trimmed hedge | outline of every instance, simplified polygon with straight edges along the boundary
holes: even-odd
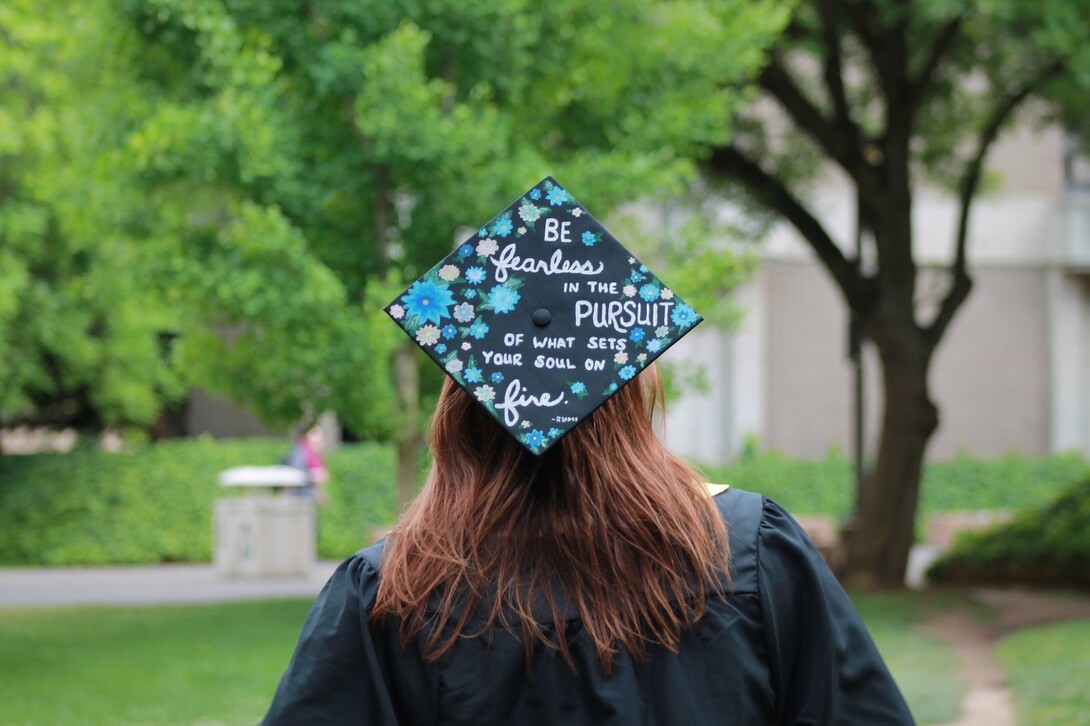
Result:
[[[1063,489],[1086,475],[1088,463],[1076,454],[1043,457],[1023,457],[1012,455],[990,460],[977,459],[962,455],[950,460],[931,463],[925,467],[920,506],[921,516],[940,512],[1007,509],[1018,509],[1043,505]],[[849,512],[853,501],[855,485],[852,462],[835,450],[822,460],[803,460],[772,452],[752,453],[727,467],[704,467],[709,480],[729,484],[772,497],[794,514],[826,514],[841,518]]]
[[[933,564],[928,573],[931,581],[952,584],[1025,585],[1033,586],[1090,588],[1090,478],[1071,486],[1046,505],[1019,513],[1011,523],[983,532],[962,534],[952,550]]]
[[[216,440],[199,438],[164,442],[116,455],[85,446],[70,453],[0,458],[0,563],[26,565],[113,564],[210,561],[212,556],[212,514],[214,501],[226,494],[216,481],[218,472],[234,466],[276,463],[291,445],[279,439]],[[320,557],[339,559],[367,544],[372,527],[393,523],[395,517],[394,462],[390,447],[363,444],[346,446],[328,455],[330,503],[320,510]]]

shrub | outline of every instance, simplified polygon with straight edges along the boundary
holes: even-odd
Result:
[[[216,440],[201,438],[165,442],[114,455],[86,446],[70,453],[0,458],[0,563],[63,565],[210,561],[212,554],[212,513],[214,501],[225,494],[217,482],[217,473],[232,466],[274,463],[286,453],[287,443],[276,439]],[[371,526],[392,523],[395,514],[392,452],[387,446],[367,444],[345,446],[326,457],[331,472],[330,503],[321,512],[319,552],[322,557],[343,558],[366,543]]]
[[[983,532],[962,535],[948,554],[938,560],[929,570],[929,577],[936,582],[967,584],[1017,585],[1090,588],[1090,480],[1083,480],[1065,490],[1052,501],[1043,506],[1021,512],[1008,524]]]

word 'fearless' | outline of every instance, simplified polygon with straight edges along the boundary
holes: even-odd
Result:
[[[599,262],[596,267],[592,261],[583,261],[565,260],[561,249],[556,249],[547,261],[530,257],[519,257],[516,253],[516,245],[512,243],[505,247],[498,257],[489,258],[491,262],[496,268],[494,275],[496,282],[503,283],[508,279],[508,270],[512,270],[530,273],[539,273],[547,275],[562,274],[593,275],[600,274],[604,268],[604,263]]]

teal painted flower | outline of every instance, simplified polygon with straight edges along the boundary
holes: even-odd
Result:
[[[546,434],[547,438],[554,438],[558,436],[562,433],[562,430],[554,427],[555,428],[550,428]]]
[[[630,279],[632,283],[640,282],[645,279],[645,275],[639,272],[632,272]]]
[[[465,277],[468,283],[473,285],[477,285],[484,281],[486,276],[486,270],[480,267],[475,266],[473,267],[469,267],[465,272]]]
[[[639,342],[644,339],[646,334],[643,328],[639,327],[635,327],[630,332],[630,339],[634,342]]]
[[[647,350],[652,353],[657,353],[661,351],[663,347],[663,341],[658,338],[653,339],[647,343]]]
[[[457,328],[452,324],[448,324],[442,328],[442,334],[443,338],[447,339],[451,339],[455,337],[457,333]]]
[[[488,305],[495,313],[508,313],[514,310],[520,299],[520,293],[516,290],[503,285],[499,285],[492,288],[488,294]]]
[[[436,345],[434,349],[437,354],[441,355],[447,352],[447,346],[441,343]]]
[[[421,280],[414,283],[409,290],[401,299],[405,306],[410,324],[419,325],[425,322],[430,322],[438,325],[442,318],[449,318],[450,314],[447,308],[455,302],[448,285],[427,280]]]
[[[689,328],[699,320],[699,316],[695,312],[688,304],[680,303],[674,307],[671,313],[671,321],[681,329]]]
[[[466,368],[463,375],[467,383],[481,383],[484,381],[482,371],[479,367],[472,366]]]
[[[634,377],[637,371],[635,367],[631,365],[627,365],[622,368],[618,371],[618,375],[625,380],[629,380]]]
[[[670,329],[666,326],[660,326],[656,328],[655,334],[656,332],[656,337],[661,338],[665,338],[668,334]]]
[[[572,394],[580,398],[586,397],[587,393],[586,384],[580,381],[569,383],[569,388]]]
[[[639,295],[645,302],[653,302],[659,298],[659,288],[653,284],[649,283],[642,286],[639,290]]]
[[[603,393],[603,395],[610,396],[618,390],[618,384],[614,381],[607,387]]]
[[[504,374],[498,371],[491,374],[491,382],[498,384],[503,382],[505,378]]]
[[[491,232],[494,235],[500,237],[507,237],[513,229],[513,225],[509,217],[505,216],[494,221],[492,225]]]
[[[569,195],[563,188],[553,185],[548,191],[546,196],[551,206],[560,206],[571,199]]]
[[[468,327],[468,334],[475,339],[480,340],[484,338],[489,331],[489,326],[481,319],[477,319]]]
[[[463,297],[468,300],[475,299],[477,296],[477,291],[472,288],[465,288],[463,291]]]
[[[581,236],[581,240],[584,245],[589,247],[593,246],[597,243],[598,239],[598,235],[588,230],[583,232]]]
[[[455,320],[462,323],[469,323],[475,316],[474,306],[467,302],[463,302],[454,307],[453,314]]]
[[[487,237],[488,231],[486,227],[481,227],[478,232],[478,236],[482,238]]]

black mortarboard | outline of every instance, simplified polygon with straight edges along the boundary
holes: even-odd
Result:
[[[540,455],[700,322],[702,317],[666,286],[551,177],[546,177],[421,277],[385,309],[434,361],[532,452]]]

